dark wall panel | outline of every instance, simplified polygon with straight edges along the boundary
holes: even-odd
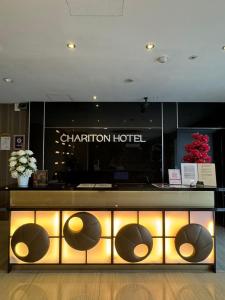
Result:
[[[28,122],[28,111],[14,111],[14,104],[0,104],[0,135],[5,135],[13,137],[13,135],[19,134],[27,136],[26,137],[26,144],[27,144]],[[0,153],[0,186],[3,186],[13,182],[15,182],[15,180],[11,179],[9,172],[8,163],[8,161],[11,151],[13,151],[13,146],[11,142],[11,150],[9,151],[1,150]]]
[[[147,106],[142,103],[92,103],[46,103],[46,126],[49,127],[115,127],[161,127],[161,103],[149,103]]]
[[[178,121],[179,119],[178,126],[181,127],[207,127],[211,128],[220,127],[225,127],[225,103],[179,103],[178,106]]]
[[[43,134],[44,126],[43,121],[44,123],[44,103],[42,102],[32,102],[30,108],[30,148],[34,153],[35,158],[37,159],[37,163],[38,169],[42,169],[43,163]]]

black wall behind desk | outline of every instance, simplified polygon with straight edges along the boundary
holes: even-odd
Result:
[[[184,153],[183,145],[186,141],[191,141],[191,133],[200,131],[210,135],[210,141],[212,148],[212,154],[215,158],[219,176],[219,182],[223,183],[224,172],[222,164],[225,140],[223,130],[225,126],[225,103],[150,103],[146,105],[139,103],[63,103],[31,103],[30,128],[30,148],[34,151],[39,163],[39,169],[45,168],[49,170],[51,179],[54,179],[54,174],[64,174],[71,169],[71,164],[67,161],[74,161],[72,156],[76,157],[75,173],[81,173],[84,181],[89,179],[86,175],[89,174],[91,179],[100,176],[110,180],[117,172],[120,179],[126,179],[126,172],[134,174],[129,179],[133,181],[149,177],[152,182],[167,180],[167,168],[179,167],[180,161]],[[57,135],[63,133],[69,134],[76,133],[91,133],[91,132],[115,134],[142,134],[148,142],[140,144],[127,143],[123,145],[110,143],[106,145],[97,143],[73,144],[69,148],[55,143],[58,139]],[[60,156],[56,153],[60,151]]]

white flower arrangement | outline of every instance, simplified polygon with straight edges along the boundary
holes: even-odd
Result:
[[[20,176],[22,176],[31,177],[31,176],[37,169],[36,160],[33,156],[33,152],[30,150],[18,150],[20,151],[15,151],[11,153],[11,155],[9,159],[9,170],[11,174],[12,178],[17,178]]]

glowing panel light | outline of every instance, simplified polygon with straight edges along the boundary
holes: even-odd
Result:
[[[188,262],[181,258],[177,252],[175,246],[175,239],[173,238],[166,238],[165,241],[165,251],[166,263],[188,263]]]
[[[12,211],[11,214],[10,234],[11,237],[17,229],[21,226],[27,223],[34,223],[34,211]]]
[[[62,263],[64,263],[85,264],[86,260],[86,252],[84,251],[79,251],[75,249],[74,249],[68,245],[64,238],[62,240]]]
[[[166,236],[168,236],[175,237],[179,230],[184,226],[188,224],[188,212],[186,211],[168,211],[166,212],[165,213],[165,232]]]
[[[196,223],[201,225],[208,229],[208,230],[213,237],[214,235],[214,223],[213,212],[209,211],[193,211],[191,212],[190,213],[190,219],[191,223]]]
[[[104,237],[111,237],[111,212],[107,211],[88,211],[89,213],[94,215],[98,220],[100,224],[101,228],[101,236]]]
[[[152,236],[162,236],[163,234],[163,227],[162,212],[158,211],[140,211],[139,214],[139,223],[148,229]]]
[[[98,264],[105,263],[110,263],[111,261],[111,239],[108,239],[102,238],[95,247],[87,251],[87,263],[100,263]],[[109,250],[110,248],[110,252]]]
[[[50,238],[50,245],[48,251],[45,256],[41,259],[38,261],[34,263],[36,264],[40,263],[47,264],[55,264],[59,263],[59,238]]]
[[[49,236],[59,236],[59,223],[60,225],[59,218],[59,212],[57,211],[37,211],[36,214],[36,223],[43,227],[47,231]]]
[[[137,212],[135,211],[115,211],[114,214],[114,236],[116,236],[116,235],[120,229],[124,226],[128,224],[137,223]]]
[[[159,263],[159,264],[163,262],[163,239],[161,238],[153,238],[153,246],[152,250],[150,254],[147,258],[140,262],[139,263],[139,264],[144,263],[152,264],[153,263]]]

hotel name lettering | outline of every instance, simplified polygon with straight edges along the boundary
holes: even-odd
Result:
[[[64,143],[73,143],[77,142],[81,143],[86,142],[91,142],[104,143],[108,142],[127,143],[142,143],[146,142],[141,134],[72,134],[70,135],[66,134],[62,134],[60,137],[60,141]]]

